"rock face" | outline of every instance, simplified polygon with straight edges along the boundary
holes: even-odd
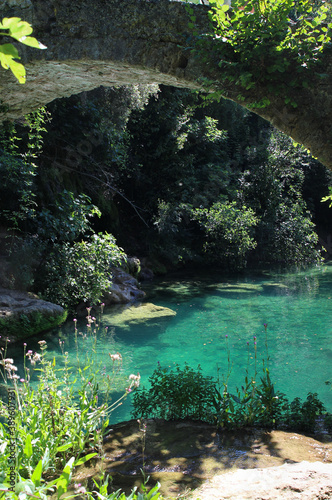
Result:
[[[66,313],[62,307],[40,299],[30,293],[0,288],[0,329],[1,341],[7,338],[11,341],[17,341],[53,328],[65,321],[66,317]]]
[[[310,463],[305,461],[299,463],[285,464],[279,467],[273,467],[264,469],[238,470],[235,472],[216,476],[210,481],[199,489],[195,491],[195,498],[200,498],[206,500],[232,500],[236,499],[241,500],[312,500],[316,499],[321,500],[332,498],[332,464],[318,462]]]
[[[136,301],[142,300],[145,296],[145,292],[140,289],[137,279],[132,276],[121,269],[112,269],[112,283],[111,288],[108,292],[104,293],[103,298],[105,305],[116,304],[123,304]]]

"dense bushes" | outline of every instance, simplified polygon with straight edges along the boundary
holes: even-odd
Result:
[[[71,244],[67,242],[60,245],[53,246],[52,250],[41,268],[42,279],[41,283],[43,297],[65,307],[73,308],[81,302],[91,305],[99,302],[104,292],[109,289],[112,282],[111,266],[119,266],[124,262],[125,254],[116,244],[115,239],[111,234],[91,234],[88,240],[78,241]]]
[[[235,394],[230,394],[226,383],[220,384],[211,377],[202,375],[200,365],[195,371],[186,364],[182,370],[177,364],[175,369],[162,368],[159,363],[149,380],[150,388],[140,388],[133,395],[133,416],[147,418],[163,418],[167,420],[182,419],[189,419],[200,420],[215,424],[222,429],[235,429],[250,426],[285,429],[299,431],[314,432],[318,416],[326,413],[325,407],[315,393],[309,393],[304,403],[297,397],[290,403],[285,395],[275,390],[267,368],[263,366],[263,372],[259,382],[255,376],[251,378],[246,376],[242,386],[236,389]],[[326,414],[326,425],[330,427],[331,415]]]
[[[213,400],[215,392],[215,388],[212,377],[203,376],[200,366],[195,370],[191,368],[186,364],[182,370],[178,364],[174,371],[163,369],[159,364],[150,378],[151,388],[148,390],[144,388],[135,392],[133,401],[134,403],[134,417],[140,417],[147,418],[151,417],[169,420],[189,418],[201,420],[212,421],[212,416]]]
[[[87,271],[80,281],[75,275],[79,269],[89,269],[90,274],[104,272],[87,256],[92,247],[91,234],[112,233],[128,253],[151,257],[153,261],[161,260],[169,266],[190,262],[218,265],[233,270],[243,268],[248,261],[252,265],[269,263],[305,265],[319,261],[314,222],[320,224],[320,231],[328,231],[328,218],[320,199],[327,194],[327,184],[331,179],[324,168],[299,147],[258,117],[228,102],[202,107],[200,97],[186,90],[175,90],[167,87],[143,89],[136,86],[130,89],[102,89],[51,104],[52,121],[48,112],[42,110],[28,117],[25,126],[5,125],[0,131],[0,222],[16,231],[10,249],[16,274],[16,285],[44,293],[49,299],[64,302],[70,297],[69,284],[73,285],[71,304],[87,296],[84,287],[92,284]],[[62,282],[59,273],[58,285],[48,283],[49,278],[56,279],[60,266],[67,270],[68,282]],[[94,283],[105,287],[110,275],[105,267],[105,276],[98,275]],[[122,117],[113,109],[115,101],[123,111]],[[61,298],[56,289],[63,284],[66,290]],[[86,263],[75,266],[72,260],[82,258]],[[100,296],[95,290],[90,298]],[[72,271],[67,269],[71,261]]]
[[[249,251],[256,247],[256,243],[253,238],[253,228],[257,225],[258,221],[253,210],[244,206],[239,208],[234,201],[231,203],[227,202],[223,203],[219,202],[214,204],[208,209],[195,209],[193,212],[193,218],[199,222],[205,233],[205,239],[204,250],[207,254],[209,259],[218,265],[222,265],[232,269],[245,268],[247,255]]]

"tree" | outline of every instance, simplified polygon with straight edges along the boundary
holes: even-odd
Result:
[[[10,37],[23,44],[35,48],[44,49],[48,48],[33,37],[29,36],[33,31],[33,29],[29,23],[17,17],[10,18],[4,18],[0,24],[0,35],[6,37]],[[10,69],[19,82],[19,83],[24,84],[26,80],[26,71],[24,65],[17,61],[20,57],[17,48],[11,43],[6,43],[0,46],[0,60],[1,66],[5,69]]]
[[[219,77],[221,84],[226,81],[230,82],[238,88],[239,93],[237,97],[238,102],[247,100],[249,90],[260,85],[266,92],[250,104],[250,108],[261,108],[270,104],[269,94],[283,96],[286,104],[297,107],[296,88],[310,88],[312,73],[316,71],[321,72],[321,77],[326,78],[320,65],[324,52],[329,48],[332,34],[332,24],[329,20],[331,13],[331,3],[323,0],[315,2],[308,0],[234,0],[231,7],[223,0],[212,1],[212,8],[209,14],[214,27],[212,32],[198,37],[196,48],[209,63],[217,64],[220,69]],[[217,88],[214,97],[222,95],[218,89],[218,81],[205,81],[207,87],[212,86]]]

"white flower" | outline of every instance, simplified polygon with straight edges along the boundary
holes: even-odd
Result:
[[[112,354],[109,353],[109,355],[111,359],[113,362],[118,361],[122,361],[122,357],[120,353]]]

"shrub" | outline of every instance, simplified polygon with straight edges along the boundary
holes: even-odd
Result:
[[[249,251],[256,247],[256,243],[252,236],[252,230],[258,224],[258,219],[252,209],[245,206],[241,207],[237,206],[236,202],[217,202],[209,209],[197,209],[193,210],[193,217],[198,221],[205,232],[206,236],[206,241],[204,248],[210,260],[218,264],[222,264],[233,268],[245,268],[247,255]]]
[[[317,417],[325,412],[325,408],[322,402],[318,398],[317,393],[309,393],[306,400],[302,403],[301,399],[297,397],[290,404],[288,422],[288,428],[299,431],[313,432],[315,428],[315,425]]]
[[[202,374],[200,365],[195,371],[186,364],[182,370],[178,364],[173,371],[162,367],[158,364],[149,380],[152,387],[148,390],[144,388],[135,392],[133,399],[133,416],[146,418],[150,417],[161,418],[168,420],[183,419],[188,418],[196,420],[213,421],[213,399],[215,391],[215,384],[212,377],[206,376]]]
[[[62,244],[55,245],[48,261],[44,264],[42,272],[43,278],[42,283],[47,285],[42,291],[43,296],[47,299],[68,308],[73,308],[81,302],[91,305],[98,303],[104,291],[108,289],[111,284],[111,266],[119,266],[126,255],[121,248],[117,246],[115,238],[111,235],[98,233],[90,236],[89,240],[72,243],[66,242]]]

